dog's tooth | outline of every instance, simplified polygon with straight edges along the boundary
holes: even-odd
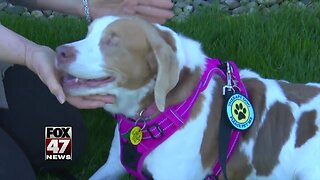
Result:
[[[80,78],[75,78],[74,82],[75,80],[75,83],[78,83],[79,79]]]

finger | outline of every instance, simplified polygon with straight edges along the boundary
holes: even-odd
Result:
[[[101,101],[91,100],[87,100],[82,97],[76,96],[68,96],[67,99],[68,102],[72,105],[80,109],[94,109],[104,107],[105,103]]]
[[[137,15],[153,23],[165,24],[164,23],[168,20],[164,18],[149,17],[148,17],[141,15]]]
[[[172,4],[171,0],[138,0],[138,3],[142,5],[144,5],[156,7],[166,9],[171,9],[173,6],[173,2]]]
[[[46,75],[42,75],[45,73],[40,72],[39,78],[46,84],[52,94],[55,95],[59,102],[62,104],[65,102],[65,95],[63,90],[60,84],[56,78],[56,77],[53,72],[48,71],[48,72],[44,74]]]
[[[140,5],[135,7],[135,11],[139,14],[145,17],[150,17],[163,18],[168,19],[172,17],[174,15],[172,11],[164,9],[161,9],[149,6]]]
[[[86,100],[95,101],[100,101],[105,103],[108,104],[114,103],[115,99],[114,96],[108,95],[93,95],[89,96],[86,96],[82,97]]]

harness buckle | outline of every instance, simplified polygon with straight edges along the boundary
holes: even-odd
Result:
[[[159,124],[155,124],[150,126],[147,128],[147,130],[153,139],[156,139],[163,136],[163,130],[160,126]],[[156,129],[159,134],[155,134],[152,132]],[[153,127],[155,127],[155,129],[153,130],[150,129]]]
[[[237,87],[237,83],[236,85],[237,82],[232,78],[235,77],[233,73],[233,69],[229,62],[226,62],[226,73],[227,83],[224,87],[223,85],[223,95],[227,94],[226,93],[226,90],[230,91],[228,92],[233,91],[231,92],[235,93],[235,91],[234,87]],[[231,84],[234,83],[234,85]]]

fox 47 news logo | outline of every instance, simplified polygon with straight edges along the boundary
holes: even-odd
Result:
[[[45,160],[72,160],[72,127],[45,127]]]

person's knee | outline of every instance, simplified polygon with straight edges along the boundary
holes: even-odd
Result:
[[[29,70],[23,67],[15,66],[7,70],[4,81],[4,85],[9,106],[9,110],[4,110],[2,123],[4,128],[10,135],[20,146],[23,150],[33,165],[39,167],[44,166],[53,167],[51,166],[60,167],[66,166],[70,163],[66,162],[45,161],[45,127],[50,126],[72,126],[72,159],[77,159],[85,148],[86,140],[86,129],[79,110],[66,103],[62,105],[55,98],[37,76],[36,76]]]

